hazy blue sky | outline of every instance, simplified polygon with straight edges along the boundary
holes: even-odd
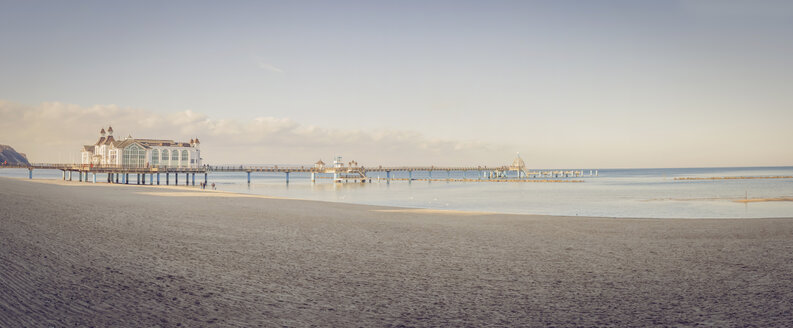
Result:
[[[793,165],[793,1],[324,1],[205,1],[0,1],[0,143],[9,143],[39,161],[69,160],[83,144],[93,143],[98,129],[112,123],[116,131],[138,137],[180,139],[201,136],[205,161],[213,163],[308,163],[338,154],[365,164],[507,164],[519,150],[530,167],[628,167]]]

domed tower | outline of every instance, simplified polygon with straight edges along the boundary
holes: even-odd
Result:
[[[107,132],[107,136],[104,141],[103,144],[108,145],[112,144],[115,140],[113,136],[113,131],[112,126],[109,126]]]
[[[100,131],[100,137],[96,143],[95,142],[95,146],[102,145],[104,142],[106,138],[106,132],[104,128],[103,127]]]
[[[521,158],[519,153],[517,153],[517,156],[513,161],[509,169],[511,171],[513,170],[517,172],[517,177],[520,178],[522,174],[526,174],[524,175],[528,177],[528,173],[526,171],[525,163],[522,158]]]

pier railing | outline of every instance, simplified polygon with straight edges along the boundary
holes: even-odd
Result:
[[[85,171],[101,173],[110,172],[139,172],[154,173],[161,172],[198,173],[207,171],[207,166],[195,167],[177,167],[158,165],[139,166],[137,165],[118,165],[96,164],[71,164],[49,163],[31,163],[30,165],[16,164],[0,164],[0,168],[22,168],[31,170],[38,169],[54,169],[68,171]]]
[[[29,165],[11,164],[0,164],[0,168],[24,168],[30,171],[29,178],[33,177],[33,170],[40,169],[53,169],[63,171],[66,180],[66,173],[74,172],[79,173],[79,178],[90,173],[94,175],[101,173],[108,174],[108,180],[114,175],[142,174],[145,178],[148,173],[150,181],[155,174],[159,178],[160,173],[173,173],[178,180],[178,174],[188,174],[193,176],[197,173],[205,175],[203,180],[207,180],[206,175],[211,172],[247,172],[249,183],[253,172],[271,172],[284,173],[288,183],[290,173],[311,173],[312,182],[317,176],[324,174],[333,174],[335,180],[348,179],[359,180],[372,179],[366,175],[371,172],[386,172],[386,179],[392,180],[391,174],[398,172],[408,172],[408,181],[418,180],[413,178],[413,172],[428,172],[428,180],[433,180],[432,172],[447,172],[446,179],[451,180],[450,172],[469,172],[473,171],[486,180],[495,181],[499,179],[509,179],[507,173],[517,171],[517,181],[523,178],[566,178],[583,177],[585,173],[581,170],[538,170],[534,171],[508,166],[499,166],[495,167],[483,166],[362,166],[355,165],[319,166],[241,165],[204,165],[196,167],[186,167],[158,165],[117,165],[95,164],[34,163]]]

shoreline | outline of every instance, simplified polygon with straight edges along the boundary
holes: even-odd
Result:
[[[0,177],[0,180],[4,178],[28,182],[67,186],[86,187],[92,186],[101,187],[140,187],[167,190],[179,190],[192,193],[180,195],[167,195],[154,192],[148,194],[166,197],[234,197],[268,199],[276,199],[337,204],[348,204],[352,205],[391,208],[395,211],[416,212],[456,213],[462,215],[486,214],[491,215],[503,215],[567,217],[614,219],[649,220],[746,220],[769,219],[793,219],[793,216],[765,217],[748,218],[744,217],[689,217],[685,218],[675,217],[642,217],[636,216],[624,217],[616,216],[570,215],[504,212],[469,210],[444,209],[387,205],[366,204],[347,202],[288,197],[272,196],[220,190],[202,189],[198,186],[170,185],[118,184],[103,182],[92,183],[88,182],[65,181],[58,179],[32,179],[13,177]],[[653,199],[643,200],[647,202],[660,201],[722,200],[740,203],[793,202],[793,197],[775,197],[771,198],[751,198],[747,199],[737,198]]]

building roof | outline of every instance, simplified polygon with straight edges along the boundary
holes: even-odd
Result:
[[[103,127],[100,131],[101,136],[95,144],[84,147],[85,151],[95,151],[96,146],[107,145],[111,145],[117,148],[124,148],[134,143],[146,149],[157,146],[164,147],[191,147],[195,144],[199,144],[200,143],[198,138],[190,139],[190,142],[177,142],[173,140],[163,139],[138,139],[132,138],[131,134],[126,138],[122,140],[117,140],[112,136],[113,130],[112,125],[107,128],[108,135]]]
[[[144,148],[150,148],[145,145],[139,142],[135,139],[126,139],[124,140],[116,143],[113,145],[117,148],[124,148],[134,143],[134,144],[138,144],[140,146]]]
[[[156,139],[133,139],[138,141],[139,142],[144,143],[150,146],[178,146],[181,144],[186,144],[184,143],[179,143],[172,140]]]
[[[318,165],[325,165],[325,163],[321,160],[320,160],[314,164]]]
[[[83,147],[83,151],[93,152],[94,150],[94,145],[84,145]]]
[[[190,143],[182,142],[176,142],[172,140],[148,139],[136,139],[132,138],[130,139],[126,139],[120,142],[115,142],[114,145],[117,148],[124,148],[128,146],[133,143],[135,143],[142,147],[146,149],[156,146],[181,147],[191,147]]]

